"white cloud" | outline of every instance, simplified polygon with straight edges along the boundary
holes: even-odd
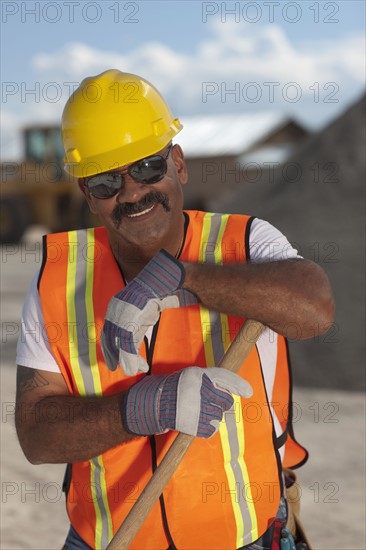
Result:
[[[317,81],[338,81],[345,75],[350,76],[355,82],[364,82],[364,36],[348,36],[340,38],[335,41],[325,41],[321,39],[311,43],[304,43],[296,47],[291,43],[281,28],[273,24],[254,29],[249,25],[240,28],[235,23],[227,24],[214,24],[215,36],[210,40],[206,40],[200,44],[197,54],[192,61],[193,68],[198,67],[205,72],[218,78],[245,79],[245,82],[257,79],[264,81],[279,81],[283,83],[294,81],[304,87]]]
[[[113,51],[103,51],[81,43],[70,43],[54,53],[43,53],[36,56],[33,61],[34,69],[45,76],[61,76],[80,80],[86,75],[96,74],[111,67],[115,67],[127,72],[133,72],[157,78],[166,90],[177,88],[176,83],[182,91],[196,80],[219,79],[245,79],[245,82],[256,79],[286,82],[295,81],[304,87],[316,81],[339,80],[345,76],[351,77],[354,82],[362,82],[364,78],[364,37],[355,35],[341,37],[334,41],[317,40],[310,43],[306,42],[296,47],[289,40],[282,29],[274,24],[255,28],[247,24],[239,27],[234,23],[218,24],[211,24],[212,38],[202,40],[192,55],[178,53],[168,46],[158,42],[145,43],[134,50],[124,54]]]
[[[57,77],[63,74],[64,78],[81,80],[84,76],[97,73],[109,68],[126,64],[125,56],[121,55],[116,52],[101,51],[81,43],[76,42],[66,44],[59,50],[53,53],[43,53],[39,54],[33,59],[32,64],[35,70],[40,74]]]
[[[105,51],[79,42],[67,43],[57,51],[40,53],[33,58],[32,65],[36,81],[59,83],[62,94],[57,104],[48,101],[44,96],[39,104],[33,105],[31,101],[25,107],[24,115],[57,120],[70,92],[67,82],[79,83],[86,76],[94,75],[110,68],[140,74],[152,82],[163,94],[174,112],[181,116],[185,114],[250,111],[267,109],[285,112],[319,125],[337,114],[353,98],[362,92],[364,84],[364,35],[339,36],[336,40],[316,40],[294,44],[277,24],[258,26],[216,22],[210,25],[211,33],[210,38],[203,38],[192,54],[181,53],[160,42],[147,42],[130,51]],[[317,82],[324,99],[324,86],[333,81],[338,87],[335,105],[324,105],[314,100],[314,84]],[[301,91],[301,102],[290,102],[281,92],[284,86],[293,81]],[[245,86],[250,82],[256,82],[263,92],[259,103],[251,101],[253,95],[244,96]],[[216,83],[216,93],[202,101],[202,90],[205,82]],[[262,84],[267,82],[280,84],[275,89],[275,101],[269,101],[269,88]],[[232,89],[239,85],[240,98],[233,94],[222,97],[223,91]],[[15,103],[8,102],[7,108],[17,112]]]

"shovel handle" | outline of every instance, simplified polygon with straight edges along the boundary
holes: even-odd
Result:
[[[146,518],[163,491],[171,477],[179,465],[195,437],[180,432],[176,438],[127,516],[108,546],[106,550],[118,550],[123,549],[127,550],[137,534]],[[247,320],[243,325],[227,351],[217,366],[229,370],[233,372],[237,372],[249,354],[265,327],[259,322],[251,320]]]

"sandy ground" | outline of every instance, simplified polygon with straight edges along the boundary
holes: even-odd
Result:
[[[311,459],[298,473],[302,486],[302,516],[315,550],[365,550],[365,399],[362,393],[295,388],[295,432],[298,438],[310,451]],[[26,461],[16,439],[13,417],[15,385],[14,353],[22,301],[32,275],[40,264],[40,246],[31,239],[27,247],[5,247],[1,249],[1,311],[2,333],[1,390],[2,413],[1,422],[1,533],[0,548],[4,550],[54,550],[62,547],[68,528],[63,495],[61,489],[64,470],[64,465],[49,465],[33,466]]]

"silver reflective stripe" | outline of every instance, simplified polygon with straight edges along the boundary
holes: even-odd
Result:
[[[211,217],[211,223],[210,230],[207,243],[203,243],[206,245],[205,252],[205,260],[207,263],[216,264],[215,255],[216,250],[217,252],[217,248],[221,244],[217,242],[221,225],[222,218],[222,214],[213,214]]]
[[[209,315],[211,327],[211,336],[212,346],[214,358],[214,364],[217,365],[220,360],[223,356],[225,352],[223,342],[222,331],[221,318],[220,313],[211,311],[209,311]]]
[[[219,361],[224,354],[224,348],[223,343],[221,322],[220,313],[213,311],[209,311],[209,315],[211,330],[211,336],[216,335],[217,337],[212,337],[212,343],[215,365],[217,365]],[[222,215],[218,214],[214,214],[211,218],[211,223],[209,235],[207,243],[203,243],[207,246],[204,252],[205,263],[216,264],[215,252],[219,243],[217,242],[221,225]]]
[[[88,331],[88,327],[86,307],[86,277],[87,261],[84,256],[87,250],[87,232],[82,230],[77,232],[76,263],[75,300],[76,326],[76,331],[78,346],[79,361],[81,373],[84,383],[86,394],[92,396],[96,395],[92,373],[89,351]]]

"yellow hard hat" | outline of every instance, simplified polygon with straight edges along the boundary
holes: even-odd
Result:
[[[153,154],[164,148],[183,127],[178,119],[173,117],[163,98],[154,86],[139,76],[114,70],[108,70],[96,76],[84,79],[78,88],[67,101],[62,116],[62,138],[66,154],[64,170],[76,177],[86,177],[126,165]]]

